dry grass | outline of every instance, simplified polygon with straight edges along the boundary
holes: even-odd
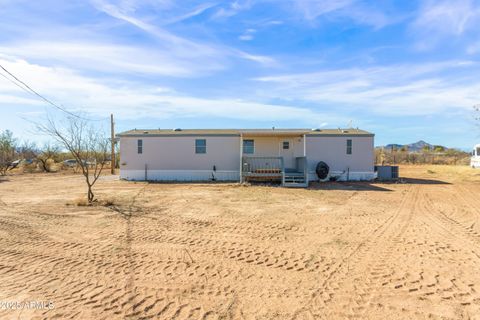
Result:
[[[113,207],[119,205],[121,202],[112,197],[105,197],[101,199],[95,199],[95,201],[91,203],[88,203],[86,196],[82,196],[77,198],[72,201],[67,201],[66,204],[68,206],[77,206],[79,207],[96,206]]]
[[[52,300],[56,308],[50,310],[0,310],[0,319],[223,319],[473,319],[480,314],[480,276],[477,271],[480,266],[480,171],[458,166],[414,166],[399,169],[403,179],[398,183],[333,183],[313,185],[310,189],[288,189],[264,186],[243,186],[236,184],[149,184],[101,179],[96,189],[99,201],[95,206],[81,206],[85,191],[81,176],[61,173],[51,174],[13,175],[0,184],[0,301]]]

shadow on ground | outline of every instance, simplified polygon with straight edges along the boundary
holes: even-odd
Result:
[[[310,190],[332,190],[355,191],[379,191],[386,192],[393,190],[385,188],[383,186],[379,186],[378,183],[373,184],[372,182],[312,182],[308,188]]]
[[[386,181],[364,182],[315,182],[311,183],[308,189],[313,190],[333,190],[356,191],[380,191],[384,192],[393,191],[387,187],[391,185],[401,184],[424,185],[450,185],[451,183],[439,180],[428,179],[410,178],[401,178],[394,181]]]
[[[439,180],[428,179],[410,178],[400,178],[398,183],[411,184],[430,185],[450,185],[451,183]],[[393,182],[389,182],[387,183],[391,183]]]

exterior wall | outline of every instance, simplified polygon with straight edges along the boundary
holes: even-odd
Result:
[[[121,157],[120,162],[120,175],[122,179],[133,180],[191,181],[207,181],[215,179],[221,181],[240,181],[240,137],[235,135],[185,136],[171,135],[173,136],[161,136],[121,137],[120,142]],[[320,160],[326,162],[330,168],[330,176],[335,176],[340,180],[350,180],[372,180],[374,176],[374,153],[373,136],[323,136],[307,135],[305,143],[308,169],[308,181],[318,180],[315,171],[315,167]],[[300,136],[292,137],[255,137],[243,136],[244,140],[252,138],[255,142],[255,153],[245,156],[281,156],[281,141],[291,140],[293,157],[299,157],[304,155],[304,138]],[[207,152],[203,154],[195,154],[195,139],[207,139]],[[352,155],[346,154],[346,139],[352,139]],[[137,154],[137,143],[139,139],[143,140],[143,154]],[[212,170],[215,165],[216,171]]]
[[[329,166],[330,170],[329,176],[335,176],[340,180],[371,180],[375,178],[374,167],[374,141],[373,136],[310,136],[306,135],[306,150],[308,165],[308,181],[314,181],[318,180],[315,170],[318,162],[323,161]],[[352,154],[346,154],[347,139],[352,139]]]
[[[212,180],[239,181],[240,153],[240,136],[216,136],[166,136],[160,137],[156,136],[128,137],[121,137],[120,142],[121,164],[120,178],[130,180],[145,180],[145,175],[148,180],[179,181],[205,181]],[[195,154],[195,139],[206,139],[207,148],[205,154]],[[143,154],[137,154],[137,143],[139,139],[143,140]],[[212,170],[215,165],[216,171]]]
[[[279,150],[278,137],[243,137],[243,140],[254,140],[254,154],[245,154],[245,156],[266,157],[279,156]]]

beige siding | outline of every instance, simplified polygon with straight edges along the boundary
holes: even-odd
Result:
[[[290,141],[290,148],[292,148],[295,157],[303,156],[303,137],[244,137],[243,140],[254,140],[255,149],[255,153],[249,155],[254,156],[281,156],[281,143],[284,141]]]
[[[244,137],[244,140],[254,140],[254,154],[245,154],[248,156],[256,156],[261,157],[274,156],[278,156],[279,152],[278,137]]]
[[[144,170],[146,164],[149,170],[212,170],[214,165],[219,170],[239,171],[240,161],[240,140],[238,136],[197,136],[182,137],[176,136],[169,136],[165,137],[122,137],[120,142],[121,154],[121,169],[126,170]],[[206,154],[195,154],[195,139],[206,139],[207,146],[207,150]],[[137,139],[143,139],[143,154],[137,154]]]
[[[323,137],[319,136],[317,137],[307,136],[306,141],[306,148],[309,170],[314,172],[316,166],[319,161],[323,161],[329,165],[331,171],[346,171],[347,169],[351,172],[374,172],[374,154],[373,137]],[[347,139],[352,139],[352,154],[346,154]]]
[[[121,137],[120,145],[121,151],[121,177],[126,179],[139,180],[182,180],[186,181],[201,180],[238,180],[240,163],[240,144],[241,138],[237,136],[217,135],[213,136],[163,136]],[[329,165],[331,173],[336,175],[342,179],[367,180],[373,178],[374,155],[373,136],[307,136],[305,144],[308,163],[309,180],[315,180],[315,166],[320,161],[324,161]],[[295,168],[295,157],[300,157],[304,155],[304,136],[249,137],[244,135],[243,139],[254,139],[255,154],[246,154],[246,156],[269,157],[283,156],[285,160],[285,168]],[[195,154],[195,139],[207,139],[207,154]],[[137,139],[143,140],[143,154],[137,154]],[[347,139],[352,139],[352,155],[346,154]],[[290,141],[290,150],[282,150],[282,141]],[[351,176],[343,177],[347,171]],[[216,171],[212,170],[215,165]]]

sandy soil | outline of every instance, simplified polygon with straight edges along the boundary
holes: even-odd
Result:
[[[312,186],[308,189],[286,189],[275,187],[216,184],[151,184],[120,181],[106,177],[97,184],[99,198],[114,200],[114,207],[81,207],[72,205],[84,192],[80,176],[68,174],[28,174],[9,177],[0,182],[0,302],[53,301],[53,309],[0,310],[0,319],[338,319],[480,319],[480,171],[464,167],[401,167],[404,183],[332,183]]]

